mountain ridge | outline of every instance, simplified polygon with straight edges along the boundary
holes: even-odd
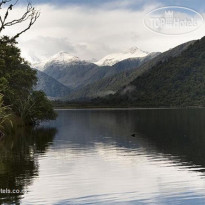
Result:
[[[46,63],[44,73],[50,77],[48,84],[52,87],[51,84],[52,79],[56,80],[53,93],[52,92],[52,97],[58,97],[63,100],[85,100],[92,99],[98,97],[105,97],[109,95],[113,95],[117,92],[125,87],[139,76],[156,65],[160,62],[163,62],[171,58],[179,55],[191,45],[195,41],[191,41],[180,45],[163,53],[149,53],[146,57],[142,58],[132,58],[126,59],[117,63],[112,66],[98,66],[93,63],[91,63],[79,60],[79,58],[71,56],[69,53],[62,52],[50,59],[50,63]],[[39,88],[45,89],[48,94],[48,89],[45,85],[45,81],[49,77],[40,76],[41,83]],[[60,93],[66,93],[66,95],[59,95],[58,91],[55,87],[59,87]],[[131,90],[129,86],[127,90]],[[56,82],[59,82],[58,86]],[[135,51],[133,49],[133,54]]]
[[[79,100],[77,99],[83,100],[83,98],[87,100],[98,97],[104,97],[110,94],[114,94],[132,81],[139,76],[144,72],[150,69],[154,66],[161,61],[165,61],[170,58],[179,55],[191,45],[196,41],[191,41],[186,43],[177,46],[163,53],[159,54],[148,60],[144,63],[138,67],[134,66],[135,69],[131,69],[123,72],[118,73],[116,76],[110,76],[106,78],[102,79],[97,82],[88,85],[83,88],[78,89],[74,91],[71,91],[68,97],[67,96],[67,100]],[[127,61],[129,60],[125,60],[125,62]],[[135,60],[133,63],[135,64]],[[124,61],[120,62],[123,63]],[[116,65],[113,66],[117,66],[117,63]]]
[[[59,63],[48,63],[45,65],[44,72],[48,75],[54,78],[61,83],[73,89],[78,89],[85,86],[98,81],[104,78],[114,75],[116,75],[120,72],[131,69],[137,67],[143,63],[147,60],[153,55],[151,53],[149,57],[140,58],[136,58],[136,64],[135,66],[131,66],[121,65],[120,61],[119,64],[112,66],[97,66],[96,64],[82,61],[78,61],[74,63],[64,63],[66,64]]]
[[[205,77],[205,36],[201,39],[196,41],[192,44],[178,56],[170,58],[163,62],[159,62],[151,69],[144,73],[126,86],[115,94],[103,99],[98,99],[99,103],[108,104],[110,105],[117,102],[121,105],[126,106],[153,106],[157,107],[166,106],[175,106],[179,107],[194,106],[205,106],[205,83],[204,85]]]
[[[70,55],[69,53],[64,51],[61,51],[56,54],[52,56],[46,60],[45,60],[32,64],[32,67],[38,70],[43,71],[45,70],[45,66],[49,64],[65,64],[81,62],[80,58],[75,56]]]
[[[44,72],[37,70],[37,79],[38,79],[37,83],[35,87],[35,90],[40,90],[44,91],[48,98],[53,99],[60,99],[69,94],[71,90],[71,89],[65,86],[59,82],[57,81],[53,78],[44,73]]]
[[[150,53],[143,51],[137,47],[131,47],[126,51],[118,53],[115,53],[109,54],[104,57],[96,62],[95,63],[96,65],[101,66],[112,66],[119,62],[127,59],[136,58],[141,58],[145,57]]]

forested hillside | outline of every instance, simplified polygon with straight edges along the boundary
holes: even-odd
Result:
[[[161,61],[156,65],[144,73],[122,89],[117,93],[105,99],[98,99],[98,102],[103,104],[133,106],[205,106],[205,41],[205,37],[191,45],[178,56],[170,58],[164,61]]]

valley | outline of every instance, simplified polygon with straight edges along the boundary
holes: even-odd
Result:
[[[46,61],[33,65],[34,68],[38,70],[38,82],[36,88],[37,90],[41,90],[45,92],[49,99],[59,102],[62,101],[61,105],[66,104],[70,106],[74,104],[78,104],[81,106],[114,107],[119,106],[123,107],[136,106],[157,106],[155,105],[164,106],[171,106],[167,103],[157,104],[147,98],[148,104],[144,103],[135,103],[136,88],[135,84],[139,81],[138,86],[141,86],[147,82],[152,82],[151,78],[157,78],[151,75],[152,70],[157,68],[157,67],[166,65],[171,60],[181,56],[185,51],[190,49],[191,46],[196,44],[196,41],[191,41],[175,47],[163,53],[157,52],[153,53],[149,53],[142,51],[137,47],[131,48],[128,51],[116,54],[111,54],[96,62],[90,62],[82,60],[65,52],[60,52]],[[150,79],[141,80],[142,76],[150,74]],[[145,97],[140,96],[140,99]]]

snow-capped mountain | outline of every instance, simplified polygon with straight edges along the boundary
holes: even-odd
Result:
[[[133,58],[141,58],[145,57],[150,53],[143,51],[136,47],[133,47],[128,50],[121,53],[114,53],[106,56],[100,60],[94,63],[95,64],[99,66],[111,66],[117,63],[126,59]],[[53,64],[63,65],[70,64],[82,63],[86,63],[86,61],[83,61],[79,58],[75,56],[73,56],[66,52],[60,51],[62,52],[60,52],[49,58],[40,62],[33,63],[32,66],[32,67],[41,71],[44,71],[48,65]]]
[[[34,68],[40,71],[44,71],[44,67],[47,62],[47,60],[43,60],[43,61],[33,63],[32,66]]]
[[[121,53],[115,53],[108,55],[96,62],[95,63],[96,65],[101,66],[111,66],[117,63],[126,59],[133,58],[140,58],[145,57],[150,53],[140,50],[140,49],[136,47],[133,47],[128,50]]]
[[[46,60],[39,62],[33,64],[32,67],[41,71],[44,71],[46,67],[46,65],[53,64],[58,64],[62,65],[74,63],[81,62],[81,61],[78,57],[70,55],[69,53],[65,52],[60,52],[50,58]]]
[[[79,62],[80,60],[78,57],[70,55],[69,53],[65,52],[60,52],[58,53],[49,59],[49,62],[46,63],[58,63],[62,64],[63,63],[65,64],[75,62]]]

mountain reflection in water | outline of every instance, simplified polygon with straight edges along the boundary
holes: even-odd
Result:
[[[42,124],[37,130],[31,130],[26,134],[20,134],[16,137],[6,139],[0,144],[1,152],[0,179],[1,187],[24,189],[29,190],[25,195],[1,196],[2,202],[20,202],[24,204],[128,204],[205,204],[205,180],[204,176],[205,164],[205,125],[205,109],[157,109],[127,110],[97,109],[95,110],[58,110],[58,120]]]

